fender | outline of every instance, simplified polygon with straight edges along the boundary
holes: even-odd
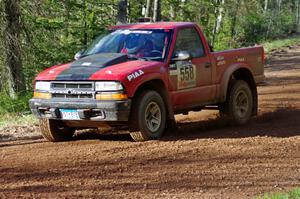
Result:
[[[162,74],[158,72],[153,73],[154,72],[149,73],[145,73],[142,77],[143,78],[138,78],[128,84],[128,87],[129,85],[130,89],[128,89],[128,96],[133,98],[136,92],[142,84],[143,84],[152,80],[161,80],[164,84],[167,89],[166,85],[167,85],[164,79],[163,78]]]
[[[220,88],[219,92],[220,94],[220,98],[221,102],[225,102],[226,101],[227,93],[229,82],[231,77],[234,73],[235,72],[240,69],[247,69],[252,75],[253,78],[253,73],[250,67],[247,65],[243,63],[237,63],[239,64],[234,64],[228,67],[224,73],[220,83]]]
[[[175,121],[174,112],[170,96],[169,97],[169,93],[167,89],[168,88],[167,85],[166,80],[164,80],[163,76],[161,73],[155,72],[157,73],[151,73],[147,75],[143,76],[144,77],[137,80],[133,83],[134,86],[131,90],[130,95],[128,92],[130,98],[134,97],[134,96],[138,90],[140,88],[145,84],[148,82],[157,80],[162,81],[166,90],[162,94],[163,99],[165,100],[165,104],[167,108],[168,112],[168,116],[171,120]]]

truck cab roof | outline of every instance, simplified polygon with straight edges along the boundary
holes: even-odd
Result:
[[[120,29],[174,29],[180,27],[184,27],[191,26],[195,25],[195,23],[189,22],[158,22],[152,23],[146,22],[148,23],[142,23],[126,24],[111,26],[110,28],[111,30]]]

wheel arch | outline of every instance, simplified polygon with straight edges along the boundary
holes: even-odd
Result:
[[[135,100],[139,95],[139,94],[145,90],[153,90],[159,93],[163,99],[165,106],[167,110],[167,119],[174,119],[174,114],[172,106],[171,100],[168,93],[167,88],[163,80],[161,79],[151,79],[142,83],[137,87],[135,91],[132,99]]]
[[[243,80],[247,82],[253,94],[253,100],[254,104],[252,112],[253,115],[257,115],[258,102],[257,93],[257,89],[254,77],[253,78],[253,74],[250,68],[246,65],[235,65],[225,72],[221,83],[221,101],[224,102],[225,102],[228,96],[228,94],[230,90],[231,84],[231,80],[234,79],[239,80]]]

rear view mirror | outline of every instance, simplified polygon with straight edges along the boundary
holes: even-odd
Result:
[[[189,52],[185,51],[178,51],[180,52],[176,53],[176,56],[172,58],[172,61],[184,61],[191,60],[191,56]]]
[[[74,58],[75,60],[79,60],[82,56],[83,55],[85,50],[83,49],[81,50],[75,54]]]

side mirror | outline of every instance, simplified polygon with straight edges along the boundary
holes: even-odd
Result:
[[[209,43],[209,48],[211,52],[214,52],[214,47],[210,44]]]
[[[184,61],[191,60],[191,56],[189,52],[185,51],[181,51],[177,53],[176,52],[176,56],[172,58],[172,61]]]
[[[82,56],[85,50],[83,49],[81,50],[75,54],[74,58],[75,60],[79,60]]]

